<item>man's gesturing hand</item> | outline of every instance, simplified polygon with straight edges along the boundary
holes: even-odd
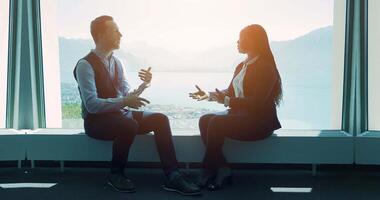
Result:
[[[150,66],[147,70],[141,69],[138,75],[141,80],[147,83],[150,83],[152,78],[152,73],[150,72],[151,68]]]
[[[130,95],[126,97],[125,96],[123,102],[125,107],[126,106],[127,106],[131,108],[137,109],[150,103],[149,101],[143,98],[142,98],[134,95]]]

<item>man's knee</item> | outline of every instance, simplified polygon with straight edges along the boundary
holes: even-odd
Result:
[[[119,129],[116,133],[115,140],[122,142],[126,144],[132,144],[136,135],[137,135],[138,129],[138,123],[134,121],[132,122],[130,122],[122,124],[118,129]]]
[[[161,113],[154,113],[150,116],[154,119],[153,121],[158,124],[162,125],[163,124],[169,124],[169,119],[165,114]]]
[[[122,128],[125,132],[132,133],[130,134],[136,135],[138,131],[139,127],[138,121],[137,123],[135,120],[130,120],[129,118],[129,120],[124,123],[123,122]]]
[[[132,119],[128,119],[126,120],[120,121],[120,123],[116,124],[117,127],[110,127],[110,128],[115,130],[116,128],[116,137],[126,139],[134,137],[137,134],[139,127],[138,123],[134,120]]]

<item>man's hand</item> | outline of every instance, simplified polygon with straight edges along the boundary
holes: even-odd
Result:
[[[143,98],[142,98],[134,95],[130,95],[126,97],[125,96],[123,100],[124,106],[127,106],[131,108],[137,109],[150,103],[149,101]]]
[[[226,94],[225,93],[220,91],[219,91],[216,87],[215,92],[210,92],[210,101],[217,101],[219,103],[224,104],[224,100],[226,96]]]
[[[144,90],[150,86],[150,84],[145,82],[143,82],[138,88],[128,94],[138,96],[140,96]]]
[[[199,86],[195,85],[195,87],[196,87],[198,91],[191,93],[189,93],[189,95],[190,97],[199,101],[201,101],[209,98],[207,94],[201,89],[200,88]]]
[[[140,79],[146,83],[150,83],[152,78],[152,73],[150,72],[151,68],[150,66],[147,70],[141,69],[138,75]]]

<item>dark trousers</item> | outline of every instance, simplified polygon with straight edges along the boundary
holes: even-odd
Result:
[[[157,149],[160,157],[162,166],[166,175],[167,175],[172,171],[178,169],[169,121],[166,115],[160,113],[156,113],[135,111],[127,111],[123,112],[116,112],[99,114],[94,117],[94,115],[85,120],[84,125],[85,131],[87,135],[93,138],[101,140],[113,141],[113,147],[111,169],[111,173],[121,173],[124,169],[126,165],[130,147],[133,142],[136,135],[141,134],[145,134],[153,131]]]
[[[199,121],[199,126],[202,140],[206,147],[206,150],[203,162],[203,167],[208,170],[213,171],[226,164],[226,160],[223,154],[223,146],[225,138],[244,141],[252,141],[264,139],[269,136],[274,132],[263,128],[260,122],[256,123],[254,119],[250,116],[245,114],[233,114],[226,112],[222,112],[213,114],[207,114],[202,116]]]

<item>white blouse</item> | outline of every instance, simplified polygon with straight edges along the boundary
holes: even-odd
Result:
[[[242,68],[240,72],[236,75],[232,81],[232,85],[234,90],[235,96],[236,97],[244,97],[244,84],[243,86],[244,79],[246,72],[247,66],[256,62],[259,57],[260,56],[257,56],[248,61],[244,61],[243,67]],[[230,102],[230,97],[226,96],[225,97],[224,102],[224,106],[227,107],[229,106]]]
[[[245,61],[241,70],[234,78],[232,82],[233,88],[235,93],[235,97],[244,97],[244,84],[243,86],[244,79],[246,72],[247,66],[252,64],[255,63],[258,58],[258,56],[257,56],[248,61]]]

